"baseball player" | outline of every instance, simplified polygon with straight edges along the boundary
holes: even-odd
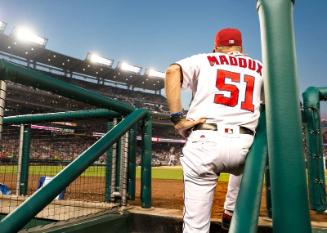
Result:
[[[199,54],[181,60],[169,66],[166,72],[165,86],[168,106],[171,113],[170,118],[179,134],[187,138],[180,160],[183,168],[184,182],[184,204],[183,233],[209,232],[212,201],[218,177],[221,172],[227,172],[233,174],[236,180],[242,173],[246,156],[252,143],[259,116],[259,108],[261,100],[262,78],[262,63],[242,53],[243,53],[241,32],[237,29],[227,28],[218,32],[215,39],[215,47],[212,53]],[[182,113],[181,94],[181,88],[191,89],[193,96],[191,104],[186,116]],[[240,182],[236,181],[234,185],[238,186]]]

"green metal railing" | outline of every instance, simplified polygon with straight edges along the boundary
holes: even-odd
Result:
[[[3,124],[7,125],[14,124],[26,124],[46,122],[63,121],[67,121],[76,120],[104,118],[111,119],[120,116],[120,114],[106,109],[92,109],[86,110],[73,111],[50,113],[34,114],[30,114],[13,116],[5,117],[3,120]],[[29,139],[30,141],[28,134],[29,130],[27,127],[28,132],[24,133],[23,141],[23,145],[22,164],[22,168],[20,174],[20,186],[19,190],[21,195],[26,195],[27,193],[28,162],[29,156],[29,152],[27,152],[29,149]],[[105,200],[107,200],[107,197],[111,191],[111,187],[107,187],[107,182],[106,182],[105,195]],[[110,163],[106,163],[106,168],[111,170],[111,166],[110,159],[107,161]],[[106,180],[111,179],[111,175],[108,171],[106,174]],[[107,153],[110,153],[110,147]],[[108,124],[112,124],[110,121]],[[108,127],[108,131],[110,130]]]
[[[325,211],[327,207],[326,199],[325,178],[325,172],[323,159],[323,150],[322,143],[320,111],[320,101],[327,101],[327,87],[315,88],[317,87],[309,87],[303,94],[304,119],[306,126],[306,138],[308,151],[307,158],[309,194],[311,209],[315,210],[319,212]]]
[[[273,227],[273,232],[278,233],[311,233],[311,228],[307,189],[303,146],[301,134],[300,108],[298,98],[297,65],[295,49],[295,42],[293,22],[293,13],[294,1],[290,0],[257,0],[257,7],[261,31],[262,55],[264,67],[263,72],[265,79],[264,85],[267,120],[267,134],[269,162],[271,179],[271,187]]]
[[[105,109],[92,109],[90,110],[86,110],[72,111],[52,113],[32,114],[20,115],[14,116],[4,117],[3,122],[3,124],[27,124],[45,122],[61,121],[89,119],[90,118],[94,119],[99,118],[107,118],[111,119],[120,115],[119,113],[115,112]]]
[[[148,202],[152,200],[151,193],[151,179],[148,177],[152,177],[151,172],[151,165],[152,143],[152,122],[151,115],[149,114],[144,118],[143,123],[143,125],[142,130],[143,128],[142,137],[142,152],[143,150],[141,161],[141,203],[143,208],[150,208],[151,206],[151,202]]]
[[[31,197],[24,202],[16,209],[4,218],[0,223],[0,228],[2,233],[16,232],[27,224],[30,219],[31,219],[48,204],[67,186],[92,164],[100,156],[104,153],[127,131],[140,120],[147,117],[150,114],[145,110],[139,109],[126,116],[124,120],[120,122],[100,139],[94,144],[80,155],[59,173],[46,185],[33,194]],[[141,199],[143,207],[147,208],[151,207],[151,177],[144,177],[148,174],[142,174],[142,191],[143,195]],[[148,161],[151,160],[151,154],[147,153],[144,153],[143,158],[144,161],[143,166],[148,166]],[[143,167],[142,170],[151,171],[151,162],[149,167]],[[145,145],[145,150],[149,149],[149,145]]]
[[[47,122],[64,120],[83,119],[91,117],[100,118],[111,118],[124,116],[125,118],[115,126],[94,144],[88,149],[81,154],[71,163],[55,176],[51,181],[36,192],[16,209],[5,217],[0,223],[0,228],[2,233],[11,232],[16,232],[20,229],[41,210],[48,204],[68,185],[90,166],[100,156],[111,148],[113,144],[120,141],[120,137],[126,133],[129,129],[134,129],[137,122],[143,120],[142,135],[143,140],[142,155],[141,190],[141,204],[143,208],[151,208],[151,146],[152,128],[151,115],[147,110],[141,109],[137,109],[123,102],[117,101],[80,87],[57,79],[38,71],[2,60],[0,60],[0,80],[8,80],[25,85],[49,91],[59,95],[99,107],[104,109],[97,109],[55,113],[27,115],[8,117],[3,118],[3,124],[24,124],[36,122]],[[129,189],[135,192],[135,181],[130,182]],[[108,187],[108,180],[106,183],[106,194],[108,197],[108,190],[114,187]],[[130,172],[135,172],[135,167],[131,163]],[[130,151],[135,155],[135,149]],[[133,197],[135,193],[129,194]]]
[[[232,233],[256,233],[260,208],[261,196],[263,181],[267,158],[266,120],[265,112],[262,110],[257,131],[254,142],[247,157],[245,165],[243,177],[241,182],[240,189],[237,200],[236,205],[231,224],[229,232]]]

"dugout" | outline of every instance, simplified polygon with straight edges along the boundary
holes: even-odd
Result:
[[[30,228],[26,230],[19,231],[22,233],[40,233],[71,232],[86,233],[90,232],[105,233],[113,233],[117,232],[122,233],[135,233],[139,232],[146,233],[177,233],[182,232],[183,223],[181,217],[167,216],[168,212],[164,215],[156,213],[153,209],[150,214],[145,212],[143,213],[136,213],[132,210],[128,211],[111,210],[109,211],[90,216],[86,216],[78,219],[74,219],[66,221],[55,222]],[[216,221],[211,222],[210,232],[215,233],[224,233],[221,229],[220,222]],[[268,233],[272,232],[270,224],[269,224],[259,226],[258,233]]]

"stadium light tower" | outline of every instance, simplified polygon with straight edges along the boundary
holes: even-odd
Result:
[[[14,38],[24,43],[28,43],[35,44],[40,46],[45,47],[48,40],[45,38],[39,36],[35,33],[29,28],[25,27],[15,27],[12,34],[13,34]]]
[[[132,72],[138,74],[140,74],[142,69],[141,67],[131,65],[125,62],[121,62],[119,65],[119,69],[123,71],[127,71]]]
[[[3,33],[4,32],[7,25],[7,23],[3,21],[0,21],[0,33]]]
[[[102,57],[95,53],[91,52],[90,51],[87,55],[86,60],[87,60],[92,63],[95,64],[106,65],[104,66],[112,67],[113,61],[112,59],[109,59]]]
[[[149,77],[153,77],[160,78],[164,79],[165,77],[165,73],[157,71],[151,68],[149,69],[147,69],[145,74]]]

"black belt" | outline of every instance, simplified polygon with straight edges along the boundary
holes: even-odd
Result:
[[[193,131],[198,130],[207,130],[218,131],[217,124],[211,123],[201,123],[203,124],[199,124],[193,127]],[[249,134],[253,136],[254,134],[254,132],[246,127],[240,126],[240,133],[243,134]],[[233,129],[226,128],[225,131],[227,133],[233,133],[232,130]]]

